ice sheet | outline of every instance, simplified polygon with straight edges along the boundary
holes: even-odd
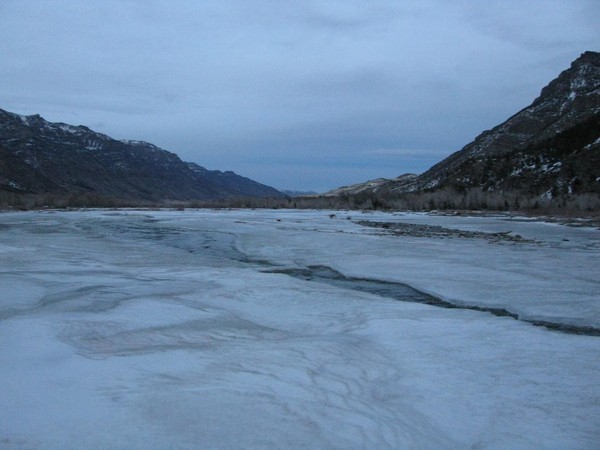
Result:
[[[565,334],[491,314],[400,302],[367,293],[269,272],[276,268],[326,265],[348,275],[403,282],[456,301],[502,305],[533,316],[598,325],[598,231],[500,218],[457,218],[407,214],[276,211],[95,211],[0,214],[0,448],[594,448],[600,440],[600,337]],[[482,240],[421,238],[387,235],[352,222],[359,219],[431,224],[484,231],[512,231],[540,242],[533,244],[492,244]]]
[[[432,216],[424,214],[337,213],[335,220],[322,213],[319,222],[320,230],[306,234],[316,223],[302,223],[290,212],[287,219],[281,219],[276,233],[262,234],[257,230],[245,239],[240,239],[240,245],[245,252],[264,258],[299,266],[318,264],[330,266],[347,275],[402,282],[416,288],[457,304],[482,305],[507,309],[529,319],[568,323],[600,327],[600,231],[592,228],[576,228],[549,223],[515,220],[505,218]],[[348,219],[439,225],[447,228],[490,232],[511,232],[535,243],[491,242],[481,239],[443,239],[385,235],[385,231],[358,226]],[[265,222],[257,221],[254,226],[259,227]]]

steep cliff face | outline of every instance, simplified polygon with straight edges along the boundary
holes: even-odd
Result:
[[[379,192],[397,193],[436,189],[445,186],[475,185],[474,179],[482,180],[481,174],[474,173],[483,166],[499,159],[510,160],[510,155],[518,156],[513,169],[507,173],[517,172],[525,157],[523,152],[533,151],[540,152],[540,145],[552,145],[552,139],[563,133],[591,120],[589,127],[594,127],[594,119],[600,112],[600,52],[585,52],[554,80],[542,89],[540,96],[530,105],[493,129],[484,132],[461,150],[451,155],[422,174],[411,180],[392,181],[379,188]],[[591,132],[588,141],[582,141],[572,147],[570,152],[562,151],[561,157],[573,158],[580,156],[585,158],[597,151],[596,139]],[[507,184],[497,179],[494,185],[487,183],[487,188],[501,188]],[[539,169],[543,168],[545,163],[540,159]],[[585,183],[590,182],[592,176],[587,176]],[[582,148],[588,148],[588,153],[582,152]],[[596,159],[592,157],[588,161],[592,163]]]
[[[227,183],[223,183],[219,171],[207,171],[201,174],[193,170],[175,154],[143,141],[119,141],[85,127],[48,122],[38,115],[24,116],[0,110],[0,190],[34,194],[49,193],[61,195],[70,194],[90,193],[130,200],[195,200],[225,198],[241,196],[282,196],[274,189],[232,173],[227,176]]]

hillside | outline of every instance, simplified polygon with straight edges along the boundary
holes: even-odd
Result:
[[[280,197],[284,195],[272,188],[230,172],[210,171],[192,163],[186,163],[175,154],[143,141],[117,140],[83,126],[48,122],[38,115],[24,116],[0,110],[0,192],[10,192],[18,194],[52,194],[60,196],[83,194],[90,194],[130,201],[203,200],[239,197]]]
[[[448,179],[454,177],[457,172],[467,173],[470,165],[475,161],[480,161],[534,148],[543,142],[549,142],[559,134],[575,127],[600,113],[600,52],[586,52],[571,64],[570,68],[562,72],[558,77],[543,88],[539,97],[533,103],[491,130],[484,132],[462,149],[437,164],[408,184],[399,184],[389,183],[385,188],[393,192],[408,192],[441,187],[452,183]],[[572,147],[572,153],[581,153],[581,148]],[[543,174],[543,165],[539,165],[540,174]],[[582,142],[583,147],[593,142]],[[514,170],[518,170],[518,159]]]
[[[600,112],[582,122],[545,140],[531,144],[523,149],[517,149],[500,154],[471,157],[457,167],[453,173],[440,181],[440,187],[450,187],[460,191],[479,186],[485,191],[508,191],[513,190],[544,198],[551,198],[566,194],[600,193]]]
[[[425,172],[415,177],[402,177],[384,182],[363,183],[359,193],[362,198],[368,195],[375,196],[380,200],[408,194],[431,193],[443,191],[447,194],[443,204],[456,205],[457,196],[463,195],[469,190],[478,190],[483,193],[510,194],[514,197],[523,196],[530,199],[551,200],[561,196],[586,194],[596,196],[600,191],[600,53],[588,51],[584,53],[555,79],[542,89],[540,96],[529,105],[499,125],[482,133],[462,149],[438,163]],[[357,195],[356,189],[340,189],[327,193],[335,195]],[[457,194],[452,199],[449,191]]]
[[[416,177],[416,174],[404,174],[394,179],[380,178],[337,188],[329,191],[323,194],[325,196],[354,195],[371,191],[376,191],[381,187],[392,183],[399,184],[412,182]]]

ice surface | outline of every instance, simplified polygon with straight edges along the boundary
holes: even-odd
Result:
[[[521,219],[429,216],[423,214],[343,213],[284,211],[98,211],[5,213],[0,216],[0,448],[434,448],[596,448],[600,438],[600,337],[559,333],[506,317],[399,301],[338,286],[292,277],[274,270],[324,265],[349,276],[401,282],[457,303],[504,307],[527,317],[599,327],[600,321],[598,262],[600,231]],[[498,242],[476,239],[394,236],[353,222],[357,219],[435,225],[471,231],[510,231],[534,242]]]

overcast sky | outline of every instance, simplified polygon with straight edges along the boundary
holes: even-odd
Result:
[[[116,138],[146,140],[210,169],[231,170],[277,188],[321,191],[378,177],[394,177],[407,172],[419,173],[466,144],[482,131],[495,126],[530,103],[544,87],[585,50],[600,50],[600,0],[386,0],[162,0],[0,0],[0,108],[22,114],[40,114],[49,121],[82,124]]]

